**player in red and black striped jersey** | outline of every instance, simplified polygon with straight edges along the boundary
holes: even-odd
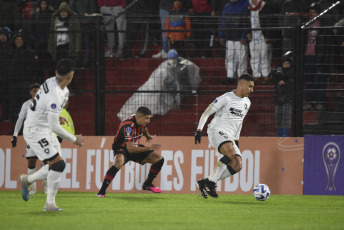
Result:
[[[147,142],[151,142],[152,138],[148,131],[147,126],[150,122],[151,112],[147,107],[139,107],[135,114],[122,121],[118,129],[112,146],[114,154],[114,165],[107,171],[101,188],[96,197],[105,197],[105,193],[107,188],[121,167],[129,161],[133,161],[141,164],[150,163],[152,164],[147,179],[143,184],[142,189],[151,191],[155,193],[160,193],[161,189],[154,186],[152,182],[160,171],[164,163],[164,159],[158,151],[161,146],[158,144],[153,144],[147,148],[139,143],[141,137],[145,135]]]

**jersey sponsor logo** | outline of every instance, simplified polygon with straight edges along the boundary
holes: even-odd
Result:
[[[221,130],[219,133],[223,138],[228,139],[230,138],[223,132]]]
[[[129,136],[132,130],[129,126],[127,129],[126,127],[126,132],[128,136]]]
[[[218,101],[219,100],[215,99],[214,103],[217,103]]]
[[[245,116],[242,114],[242,110],[234,108],[230,108],[230,113],[237,116],[241,117]]]
[[[55,103],[51,104],[51,108],[53,109],[57,109],[55,108],[57,107]]]

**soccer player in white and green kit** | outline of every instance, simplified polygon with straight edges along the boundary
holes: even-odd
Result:
[[[219,180],[224,179],[239,172],[242,168],[242,160],[241,153],[238,147],[239,139],[243,121],[249,110],[251,103],[250,99],[247,97],[253,92],[254,84],[254,78],[248,74],[242,74],[239,78],[237,89],[224,94],[213,101],[204,112],[201,117],[199,122],[195,136],[195,144],[199,143],[201,142],[202,130],[209,116],[215,113],[214,117],[209,125],[207,130],[209,143],[224,156],[220,159],[215,168],[212,175],[207,178],[199,180],[196,184],[198,187],[202,196],[207,199],[207,194],[214,198],[218,197],[215,184]]]

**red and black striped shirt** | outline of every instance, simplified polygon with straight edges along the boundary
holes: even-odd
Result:
[[[117,151],[126,147],[126,142],[134,142],[134,145],[137,146],[139,145],[139,141],[143,134],[144,129],[145,130],[146,126],[140,126],[136,123],[135,114],[134,114],[121,122],[117,131],[116,135],[114,139],[113,148],[114,151]]]

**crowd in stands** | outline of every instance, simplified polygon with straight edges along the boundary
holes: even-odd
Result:
[[[215,54],[224,57],[228,77],[220,83],[225,84],[233,83],[237,76],[247,71],[249,59],[253,76],[258,80],[264,82],[268,80],[268,76],[271,71],[271,56],[280,57],[294,47],[293,31],[288,28],[303,24],[337,2],[333,0],[183,0],[179,1],[169,0],[140,0],[124,14],[114,20],[111,20],[134,0],[0,0],[0,76],[2,120],[10,119],[9,114],[14,113],[25,99],[21,95],[27,95],[27,86],[33,82],[43,82],[47,75],[53,75],[55,71],[55,63],[63,57],[73,58],[81,68],[90,68],[92,33],[94,29],[91,25],[95,17],[101,18],[106,25],[106,38],[105,57],[116,58],[147,57],[147,48],[152,41],[161,45],[161,50],[151,58],[167,58],[167,54],[170,49],[176,49],[181,56],[187,58],[207,58],[214,57],[212,50],[215,43],[223,47],[223,53]],[[312,43],[319,34],[310,30],[311,34],[306,39],[306,57],[305,62],[312,71],[316,65],[318,73],[327,72],[325,66],[319,66],[319,53],[322,59],[327,59],[326,50],[321,50]],[[326,20],[317,21],[316,26],[343,26],[343,5],[330,11],[326,16]],[[331,30],[339,39],[330,41],[339,45],[339,53],[344,48],[343,29]],[[132,50],[138,39],[141,46],[139,54],[134,54]],[[314,74],[306,72],[306,79],[314,83]],[[263,30],[271,27],[281,27],[281,30]],[[10,98],[10,93],[19,96]],[[306,95],[312,100],[313,95]],[[161,33],[154,32],[161,29]]]

